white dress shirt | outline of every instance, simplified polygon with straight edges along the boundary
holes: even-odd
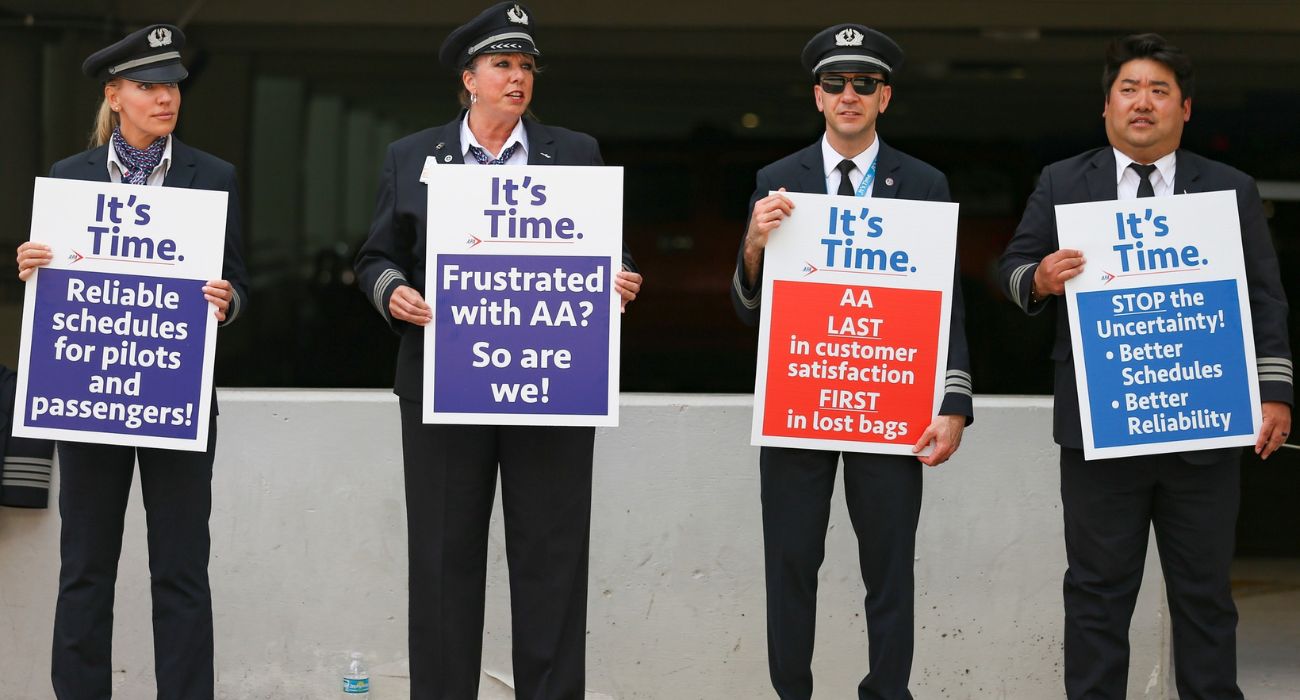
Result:
[[[827,194],[837,194],[842,175],[837,167],[845,158],[831,147],[824,134],[821,143]],[[850,183],[855,191],[878,154],[879,150],[879,139],[874,137],[871,145],[865,150],[849,159],[854,163],[855,169],[849,173]],[[874,180],[863,196],[871,196],[874,189]]]
[[[502,151],[517,142],[519,146],[505,163],[507,165],[527,165],[528,142],[522,119],[520,119],[503,145]],[[479,143],[468,126],[468,112],[460,124],[460,138],[463,150],[462,154],[464,163],[475,165],[480,163],[470,154],[469,146],[475,146],[488,153],[491,159],[496,159],[501,153],[493,153]]]
[[[1140,177],[1137,172],[1127,166],[1135,161],[1118,150],[1114,149],[1118,195],[1118,199],[1136,199]],[[1176,167],[1176,150],[1155,161],[1156,169],[1149,177],[1156,197],[1174,195],[1174,179]]]

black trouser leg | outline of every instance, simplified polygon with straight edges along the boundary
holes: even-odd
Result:
[[[1236,682],[1236,640],[1237,612],[1231,595],[1230,570],[1235,544],[1235,528],[1240,502],[1240,451],[1227,451],[1222,461],[1212,464],[1189,464],[1181,460],[1165,466],[1156,495],[1153,520],[1171,614],[1176,685],[1181,700],[1237,700],[1244,697]]]
[[[138,450],[142,495],[146,511],[153,614],[154,645],[158,700],[210,700],[214,695],[214,653],[212,601],[208,575],[210,544],[211,485],[217,428],[214,420],[210,426],[207,452],[149,449]]]
[[[59,591],[55,614],[51,674],[54,691],[59,700],[106,700],[111,697],[111,664],[114,591],[121,548],[124,516],[134,470],[135,448],[60,441],[58,445],[60,477],[59,509],[61,518]]]
[[[914,565],[916,534],[922,498],[922,466],[914,457],[845,453],[845,493],[849,512],[857,537],[861,573],[866,587],[865,608],[869,646],[870,672],[859,684],[859,700],[912,700],[908,688],[914,648]]]
[[[409,645],[412,700],[463,700],[477,698],[481,662],[488,531],[494,496],[497,464],[497,428],[491,426],[425,425],[421,419],[421,405],[403,399],[401,405],[409,564]]]
[[[839,456],[837,452],[783,448],[763,447],[760,453],[760,470],[767,599],[767,632],[769,671],[774,688],[780,700],[807,700],[812,697],[813,681],[811,666],[815,635],[818,571],[824,559],[826,534]]]
[[[1064,578],[1065,633],[1064,638],[1064,671],[1066,691],[1070,700],[1124,700],[1126,695],[1130,649],[1127,635],[1141,583],[1149,536],[1158,462],[1169,457],[1153,456],[1085,461],[1081,449],[1061,448],[1061,492],[1068,568]]]
[[[500,429],[502,494],[511,593],[513,665],[518,700],[580,700],[584,697],[588,574],[594,429],[587,427],[532,427],[504,426]]]

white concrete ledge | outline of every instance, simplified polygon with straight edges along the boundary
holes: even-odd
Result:
[[[404,502],[396,399],[383,390],[222,390],[212,523],[218,698],[332,698],[349,650],[363,650],[373,665],[375,699],[406,698],[406,583]],[[598,431],[589,607],[588,688],[611,698],[771,698],[765,661],[764,592],[756,449],[748,445],[751,396],[630,394],[622,396],[622,427]],[[1061,576],[1065,571],[1056,448],[1051,442],[1051,400],[1045,397],[976,397],[976,419],[954,460],[927,473],[917,555],[917,651],[911,689],[920,698],[1061,698]],[[58,567],[58,516],[50,511],[0,510],[0,673],[6,698],[49,699],[49,652]],[[849,697],[866,668],[866,640],[853,531],[837,494],[822,572],[815,670],[819,697]],[[129,509],[117,596],[114,663],[117,698],[152,698],[152,650],[143,513],[137,489]],[[1153,548],[1131,635],[1133,651],[1129,698],[1168,697],[1163,596]],[[485,672],[509,678],[509,614],[501,523],[493,519],[484,654]]]

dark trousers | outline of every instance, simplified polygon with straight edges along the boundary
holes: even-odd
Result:
[[[424,425],[419,403],[403,400],[401,404],[409,559],[409,631],[411,696],[412,700],[470,700],[476,698],[481,665],[489,523],[500,469],[512,617],[512,656],[517,699],[524,700],[581,700],[584,694],[586,618],[594,429],[575,427]]]
[[[1141,582],[1150,528],[1154,528],[1171,614],[1176,685],[1182,700],[1215,700],[1243,698],[1236,682],[1236,609],[1231,596],[1230,571],[1240,494],[1240,451],[1228,450],[1212,464],[1193,464],[1176,454],[1084,461],[1082,450],[1061,448],[1061,486],[1068,567],[1064,580],[1066,692],[1070,700],[1123,700],[1126,696],[1129,659],[1129,627]]]
[[[206,453],[67,442],[58,443],[60,471],[61,564],[52,649],[52,683],[59,700],[103,700],[111,697],[113,604],[126,507],[137,459],[147,523],[157,695],[158,700],[210,700],[214,695],[212,603],[208,577],[210,541],[208,522],[211,509],[211,481],[217,426],[212,422]]]
[[[840,452],[766,447],[761,450],[760,464],[767,598],[768,664],[773,685],[781,700],[806,700],[812,696],[813,682],[811,667],[814,643],[818,570],[823,561],[830,507]],[[870,670],[858,687],[859,700],[911,700],[907,686],[912,665],[914,638],[914,550],[922,493],[921,464],[913,457],[845,453],[844,483],[847,506],[857,538],[860,570],[868,591],[865,598]]]

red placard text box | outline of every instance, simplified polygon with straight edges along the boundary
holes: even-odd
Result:
[[[766,436],[905,445],[913,445],[935,415],[935,374],[942,292],[808,282],[775,280],[771,300],[771,329],[763,431]]]

